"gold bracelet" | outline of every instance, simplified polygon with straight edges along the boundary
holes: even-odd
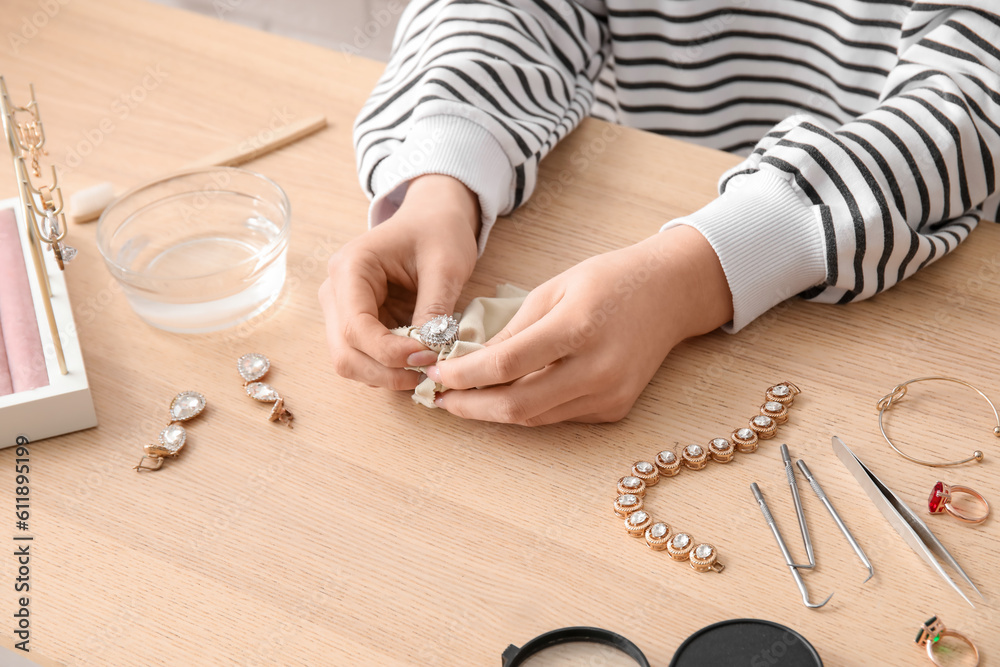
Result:
[[[882,435],[891,448],[906,459],[919,464],[931,467],[953,467],[974,461],[981,462],[985,456],[981,450],[975,450],[972,456],[964,459],[940,463],[921,460],[904,453],[892,442],[886,433],[883,423],[883,414],[906,395],[908,385],[918,382],[936,380],[952,382],[971,388],[988,402],[992,410],[997,424],[993,429],[994,435],[1000,437],[1000,417],[992,401],[981,391],[969,383],[958,379],[941,376],[927,376],[909,380],[897,385],[877,402],[879,428]]]
[[[765,403],[760,407],[759,414],[750,419],[746,427],[735,429],[729,438],[713,438],[706,447],[695,444],[687,445],[678,456],[674,451],[665,450],[658,453],[653,462],[639,461],[634,464],[630,473],[618,480],[614,512],[624,523],[627,532],[634,537],[644,537],[647,546],[656,551],[665,551],[675,561],[688,561],[693,569],[700,572],[722,572],[725,566],[719,561],[716,547],[708,543],[697,544],[688,532],[674,532],[667,523],[655,521],[649,511],[644,508],[644,499],[647,489],[657,484],[661,478],[676,476],[684,466],[693,470],[703,470],[710,460],[725,464],[732,460],[736,452],[751,453],[757,449],[759,441],[774,437],[778,426],[788,421],[788,409],[801,390],[790,381],[770,386],[765,393]]]

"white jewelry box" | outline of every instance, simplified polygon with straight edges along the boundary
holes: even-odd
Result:
[[[22,207],[18,199],[0,200],[0,208],[11,208],[15,213],[48,375],[49,385],[0,397],[0,448],[14,446],[18,436],[25,436],[31,442],[97,426],[97,419],[86,374],[66,284],[64,272],[59,269],[51,252],[42,252],[52,291],[51,302],[61,341],[67,370],[67,375],[61,374],[43,301],[42,286],[38,282],[29,246]],[[71,265],[66,271],[72,273]]]

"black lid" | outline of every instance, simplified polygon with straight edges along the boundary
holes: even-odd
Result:
[[[517,667],[521,665],[531,656],[553,646],[566,643],[587,642],[601,644],[612,647],[635,660],[638,667],[649,667],[649,663],[639,648],[629,640],[621,635],[605,629],[581,626],[574,626],[551,631],[536,637],[519,648],[511,644],[502,654],[502,667]]]
[[[678,649],[668,667],[744,667],[758,664],[776,667],[822,667],[822,661],[817,651],[805,638],[790,628],[770,621],[755,619],[731,619],[702,628],[687,638]]]

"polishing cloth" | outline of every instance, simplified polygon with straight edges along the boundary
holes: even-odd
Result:
[[[529,292],[510,285],[505,284],[497,286],[496,297],[479,297],[472,300],[462,315],[456,314],[459,319],[458,341],[442,349],[438,355],[438,361],[458,357],[483,348],[486,342],[502,330],[517,312]],[[414,401],[429,408],[436,408],[434,401],[436,393],[446,391],[446,387],[426,377],[416,388],[412,396]],[[393,334],[419,339],[419,326],[404,326],[392,330]],[[423,372],[425,367],[412,367],[408,369]]]

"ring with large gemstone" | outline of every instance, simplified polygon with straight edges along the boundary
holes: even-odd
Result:
[[[937,481],[931,492],[928,502],[928,511],[933,514],[948,513],[966,523],[975,524],[984,522],[990,514],[990,507],[988,501],[978,492],[968,487],[959,485],[949,485],[941,481]],[[973,514],[966,510],[953,505],[952,501],[954,493],[965,494],[973,498],[981,508],[981,512]]]
[[[456,342],[458,338],[459,328],[458,320],[449,315],[439,315],[422,325],[418,331],[418,337],[424,345],[433,350],[439,352]]]
[[[966,656],[962,664],[970,664],[974,667],[978,666],[980,658],[977,646],[967,637],[961,633],[947,628],[938,617],[934,616],[922,625],[915,640],[917,644],[925,647],[928,657],[933,664],[940,667],[946,664],[953,664],[953,660],[949,660],[945,663],[939,661],[936,652],[936,647],[943,644],[942,638],[950,637],[966,644],[971,650],[971,654]],[[954,657],[954,648],[941,646],[941,650],[949,652]]]

